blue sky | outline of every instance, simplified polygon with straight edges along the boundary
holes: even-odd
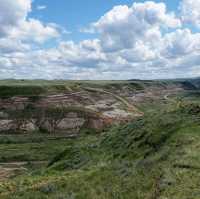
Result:
[[[34,0],[33,7],[33,12],[29,15],[32,17],[37,18],[48,23],[49,22],[53,22],[59,24],[64,27],[68,30],[73,33],[65,38],[72,39],[75,41],[79,41],[83,39],[94,37],[90,34],[81,34],[79,30],[81,28],[86,27],[89,23],[97,21],[101,16],[110,10],[115,6],[120,5],[127,5],[131,6],[135,2],[146,2],[139,0],[132,1],[134,0],[61,0],[57,1],[47,0]],[[164,0],[162,1],[156,0],[153,2],[164,2],[167,6],[169,10],[176,11],[180,2],[179,0]],[[37,10],[37,6],[44,5],[48,8],[42,10]]]
[[[161,1],[157,0],[145,1],[135,0],[60,0],[56,1],[50,0],[0,0],[0,79],[14,78],[19,79],[114,79],[150,79],[194,77],[200,76],[200,0],[165,0]]]

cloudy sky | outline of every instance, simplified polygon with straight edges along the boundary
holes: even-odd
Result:
[[[0,79],[14,78],[21,79],[137,79],[177,78],[186,77],[195,77],[200,76],[200,0],[165,0],[161,1],[157,0],[152,1],[130,0],[61,0],[57,1],[43,0],[0,0]]]

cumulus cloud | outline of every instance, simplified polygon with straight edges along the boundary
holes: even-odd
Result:
[[[191,8],[198,9],[198,5],[191,0],[183,0],[179,14],[167,11],[167,6],[163,3],[156,3],[152,1],[148,1],[143,3],[135,3],[131,6],[124,5],[116,6],[87,28],[83,28],[82,32],[96,33],[96,39],[91,39],[83,40],[79,42],[61,40],[58,45],[50,48],[45,48],[42,44],[50,39],[56,39],[68,32],[57,24],[53,23],[45,24],[41,21],[28,17],[28,13],[31,12],[31,0],[0,0],[0,78],[36,78],[57,79],[61,78],[72,79],[128,79],[137,78],[141,79],[158,78],[171,78],[187,76],[189,77],[200,73],[200,32],[194,32],[184,24],[189,23],[198,26],[198,12],[194,12],[189,17],[190,12],[186,10]]]
[[[24,43],[19,40],[15,40],[7,38],[1,38],[0,41],[0,54],[1,52],[3,56],[4,53],[21,52],[24,52],[30,50],[30,46],[29,45]]]
[[[28,12],[32,11],[31,10],[31,0],[14,0],[16,1],[10,0],[0,0],[0,36],[3,35],[4,35],[9,32],[11,28],[16,27],[22,22],[26,19]]]
[[[164,3],[146,2],[144,3],[134,3],[131,7],[125,6],[117,6],[100,18],[100,20],[92,25],[101,35],[102,45],[106,51],[110,51],[120,49],[128,48],[132,48],[138,40],[144,40],[148,41],[154,39],[158,39],[160,36],[160,28],[176,28],[181,26],[181,21],[172,13],[167,13],[166,7]]]
[[[180,2],[180,7],[182,19],[184,23],[191,24],[195,25],[196,27],[200,28],[200,0],[182,0],[181,4]]]
[[[45,5],[38,5],[37,8],[37,10],[43,10],[47,8],[47,6]]]
[[[164,49],[163,56],[165,56],[169,58],[172,57],[174,57],[172,58],[184,56],[186,55],[200,50],[200,33],[192,33],[190,29],[178,29],[176,31],[165,35],[163,39],[164,41],[163,45]]]
[[[48,25],[44,25],[38,20],[32,19],[28,19],[28,20],[21,22],[20,26],[13,28],[12,31],[10,31],[9,37],[16,39],[27,40],[31,40],[35,42],[42,43],[49,39],[59,37],[59,33],[56,28],[52,26],[47,24]]]
[[[3,37],[7,37],[20,40],[20,39],[27,40],[32,40],[36,42],[43,42],[49,39],[50,38],[54,38],[59,36],[59,34],[57,30],[53,27],[48,25],[49,24],[45,25],[40,21],[35,19],[27,19],[28,14],[31,10],[31,0],[0,0],[0,38]]]

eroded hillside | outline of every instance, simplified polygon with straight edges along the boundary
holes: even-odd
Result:
[[[170,95],[176,94],[186,89],[191,89],[191,85],[186,85],[185,82],[174,82],[134,81],[110,81],[106,82],[102,81],[90,82],[85,81],[77,82],[73,81],[65,82],[58,81],[52,82],[45,81],[41,85],[37,81],[33,82],[29,81],[12,81],[6,86],[4,80],[0,84],[0,131],[4,133],[43,131],[51,133],[55,132],[60,133],[77,133],[83,128],[101,130],[104,128],[113,124],[128,122],[135,118],[143,115],[143,111],[138,108],[142,103],[146,103],[148,101],[164,100]]]
[[[199,168],[200,162],[199,158],[200,134],[200,114],[199,91],[196,83],[191,80],[157,81],[132,81],[84,82],[45,82],[41,83],[21,81],[13,82],[9,86],[13,87],[10,91],[7,86],[5,90],[5,82],[0,82],[1,108],[0,163],[0,198],[7,199],[114,199],[198,199],[200,195],[199,188]],[[7,121],[7,130],[4,125]]]

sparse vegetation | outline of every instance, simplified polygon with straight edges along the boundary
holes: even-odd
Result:
[[[199,199],[200,161],[199,155],[200,139],[200,110],[199,95],[193,95],[189,97],[190,90],[182,90],[178,91],[167,88],[168,84],[173,85],[173,82],[152,82],[153,86],[148,82],[138,82],[144,86],[142,92],[145,93],[144,89],[151,87],[151,92],[159,88],[160,98],[150,98],[150,96],[139,96],[140,100],[135,102],[138,109],[144,113],[138,117],[133,118],[126,123],[116,123],[104,129],[100,133],[90,129],[81,129],[79,136],[70,139],[58,134],[41,134],[39,131],[24,135],[4,135],[0,136],[0,168],[2,163],[17,162],[25,162],[26,171],[6,179],[1,179],[1,172],[0,175],[0,198],[5,199],[59,199],[63,198],[84,199],[178,199]],[[61,106],[61,108],[52,106],[47,109],[48,115],[56,119],[60,120],[66,112],[75,112],[82,116],[89,116],[97,118],[102,114],[83,107],[77,106],[66,107]],[[165,87],[166,91],[162,93],[159,86],[155,88],[158,84]],[[100,88],[105,89],[105,83],[96,83]],[[131,101],[126,92],[125,98],[127,102]],[[83,85],[79,83],[79,89],[83,89]],[[34,166],[38,162],[43,166]],[[88,87],[88,82],[83,83]],[[117,91],[113,89],[113,94]],[[147,88],[143,85],[148,84]],[[29,111],[33,114],[35,111]]]

